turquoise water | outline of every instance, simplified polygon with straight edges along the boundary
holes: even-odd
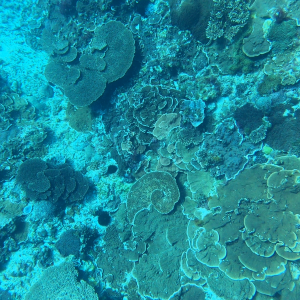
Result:
[[[204,299],[227,300],[295,300],[300,298],[300,149],[299,100],[300,58],[299,29],[300,3],[293,0],[217,0],[130,0],[126,1],[64,0],[2,1],[0,8],[0,299],[52,300],[65,299],[137,300],[141,299],[200,300]]]

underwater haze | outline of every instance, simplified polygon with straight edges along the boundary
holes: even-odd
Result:
[[[293,300],[300,300],[300,1],[296,0],[0,0],[0,300]]]

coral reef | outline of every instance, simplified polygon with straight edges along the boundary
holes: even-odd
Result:
[[[0,299],[79,299],[180,300],[199,299],[234,300],[299,299],[300,283],[300,197],[299,58],[300,2],[292,0],[204,0],[130,0],[126,1],[66,0],[22,1],[3,1],[0,7],[0,254]]]

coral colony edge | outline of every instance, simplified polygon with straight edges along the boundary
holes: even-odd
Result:
[[[0,300],[282,300],[300,300],[300,1],[294,0],[1,0],[0,5]]]

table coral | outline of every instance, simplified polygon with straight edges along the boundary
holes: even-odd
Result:
[[[132,33],[121,22],[115,21],[111,21],[96,28],[92,44],[93,51],[90,54],[88,49],[82,52],[78,63],[69,65],[77,56],[77,49],[73,47],[63,53],[59,52],[57,57],[50,59],[45,71],[45,75],[49,82],[56,84],[64,89],[66,95],[72,104],[79,107],[87,106],[98,99],[104,92],[106,87],[106,83],[112,82],[124,76],[131,65],[135,51],[135,44]],[[107,47],[106,52],[100,55],[99,50],[103,50],[103,47]],[[68,43],[65,39],[66,45],[64,46],[68,47]]]

